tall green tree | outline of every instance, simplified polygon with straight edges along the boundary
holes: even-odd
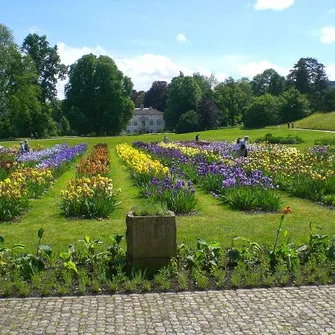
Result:
[[[294,66],[287,78],[288,85],[293,86],[297,89],[303,94],[307,94],[308,97],[311,103],[312,110],[315,111],[319,110],[324,110],[324,98],[327,91],[328,85],[328,78],[326,74],[324,65],[320,63],[314,58],[309,57],[307,58],[300,58],[298,62]]]
[[[301,119],[308,116],[311,112],[310,107],[310,103],[306,96],[306,95],[300,93],[296,88],[293,87],[283,93],[280,97],[281,98],[280,105],[280,120],[285,123],[290,122]]]
[[[212,99],[213,97],[213,89],[218,83],[217,79],[215,78],[214,74],[211,74],[209,77],[201,74],[198,72],[193,74],[193,77],[197,82],[202,91],[202,96],[208,98]]]
[[[244,122],[245,127],[250,128],[256,128],[265,127],[265,126],[278,124],[280,119],[280,98],[267,93],[265,94],[254,98],[250,105],[247,107]]]
[[[215,129],[219,126],[220,118],[220,110],[212,99],[205,97],[203,97],[200,101],[197,106],[196,113],[197,111],[199,122],[199,129],[202,130],[206,130]]]
[[[166,81],[154,81],[151,87],[146,93],[144,99],[144,105],[148,107],[152,107],[160,111],[164,112],[166,105],[167,100],[168,86]]]
[[[40,119],[37,120],[37,116],[43,113],[42,107],[39,100],[40,94],[40,89],[37,83],[37,75],[35,66],[30,57],[22,55],[18,47],[15,43],[11,31],[6,27],[0,24],[0,137],[21,136],[27,136],[39,127],[48,129],[47,124]]]
[[[38,75],[38,82],[41,88],[41,102],[51,101],[56,98],[57,94],[56,84],[58,79],[64,79],[67,72],[67,67],[61,63],[60,57],[58,51],[57,45],[51,47],[45,35],[41,36],[34,34],[29,34],[25,39],[22,46],[22,49],[25,53],[30,55],[35,64]]]
[[[335,111],[335,87],[328,90],[325,96],[325,112],[331,112]]]
[[[178,77],[174,77],[168,87],[168,91],[167,106],[164,114],[167,128],[171,129],[175,128],[178,122],[181,115],[190,110],[195,110],[197,104],[200,100],[202,95],[202,91],[197,82],[196,79],[190,76],[185,76],[181,73]]]
[[[216,104],[221,110],[221,120],[227,122],[220,125],[228,125],[233,126],[241,123],[244,118],[245,112],[247,107],[250,103],[252,99],[253,94],[250,82],[247,78],[243,78],[237,81],[230,77],[223,82],[217,85],[214,89],[214,100]]]
[[[271,94],[275,96],[279,96],[284,90],[285,82],[285,77],[284,77],[280,75],[273,69],[266,69],[263,73],[256,75],[253,79],[251,83],[254,94],[257,96],[263,95],[263,94],[267,93]]]
[[[199,120],[197,112],[193,110],[191,110],[182,114],[179,119],[178,123],[176,127],[176,133],[186,133],[196,131],[200,130],[199,129]]]
[[[76,132],[81,134],[94,133],[97,135],[111,135],[118,134],[121,130],[125,128],[132,116],[134,109],[134,104],[131,99],[132,86],[123,74],[117,67],[115,63],[110,57],[104,56],[96,57],[93,53],[82,57],[70,67],[69,76],[69,81],[65,88],[66,99],[65,104],[66,116],[70,122],[71,126]],[[128,89],[124,89],[126,81]]]

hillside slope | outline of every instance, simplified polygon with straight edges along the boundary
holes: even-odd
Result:
[[[315,113],[311,115],[304,119],[295,122],[295,127],[300,128],[310,129],[331,130],[335,130],[335,110],[334,112],[328,113]]]

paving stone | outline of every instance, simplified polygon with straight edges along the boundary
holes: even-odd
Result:
[[[220,291],[170,293],[157,293],[105,296],[71,297],[57,298],[0,299],[0,334],[149,334],[223,334],[246,335],[261,334],[265,335],[276,334],[298,335],[303,334],[335,334],[335,286],[310,287],[303,287]]]

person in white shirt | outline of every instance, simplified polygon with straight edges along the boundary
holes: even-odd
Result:
[[[241,140],[239,144],[240,144],[240,156],[243,157],[247,157],[248,153],[248,150],[247,143],[249,139],[249,137],[247,136],[245,136],[244,139]]]

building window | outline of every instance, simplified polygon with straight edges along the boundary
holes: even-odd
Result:
[[[134,121],[134,126],[137,126],[137,121]]]
[[[157,120],[157,126],[160,126],[161,124],[161,120]]]
[[[145,126],[145,121],[142,121],[142,126]]]
[[[153,126],[154,124],[153,120],[150,120],[150,126]]]

